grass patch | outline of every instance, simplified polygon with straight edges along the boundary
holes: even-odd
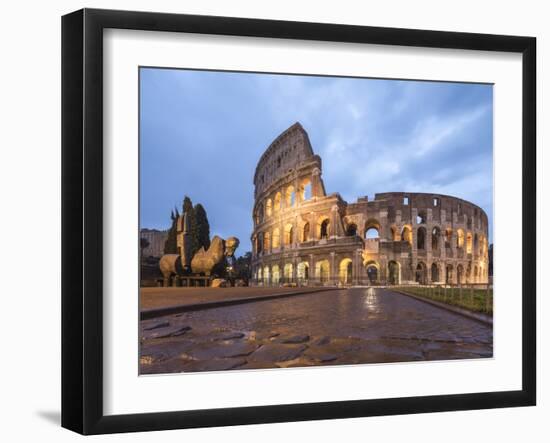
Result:
[[[410,287],[399,287],[399,290],[404,292],[424,298],[467,309],[471,311],[487,314],[492,316],[493,312],[493,289],[464,288],[452,287],[454,288],[436,287],[418,287],[420,286]]]

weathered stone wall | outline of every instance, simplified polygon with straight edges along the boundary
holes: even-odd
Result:
[[[488,283],[488,219],[483,210],[472,203],[450,196],[427,193],[377,193],[373,202],[364,197],[349,205],[336,193],[327,196],[321,176],[321,158],[314,154],[304,129],[297,122],[277,138],[262,156],[255,173],[255,192],[253,244],[253,274],[260,284],[275,284],[289,282],[324,284],[407,283]]]

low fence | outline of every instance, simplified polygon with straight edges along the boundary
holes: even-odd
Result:
[[[493,288],[492,284],[461,284],[459,285],[427,285],[405,286],[400,286],[399,290],[432,300],[467,309],[476,312],[493,315]]]

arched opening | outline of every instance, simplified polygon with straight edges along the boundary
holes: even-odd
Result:
[[[468,265],[466,271],[466,283],[471,283],[472,274],[472,270],[471,263],[468,263]]]
[[[319,226],[319,238],[322,239],[327,239],[329,235],[329,227],[330,223],[328,218],[325,218],[320,221]]]
[[[447,248],[451,248],[452,236],[452,228],[447,228],[445,231],[445,247]]]
[[[416,221],[417,224],[425,224],[426,222],[426,213],[423,211],[422,211],[417,214]]]
[[[258,234],[256,248],[258,254],[262,252],[263,250],[263,235],[261,232],[259,233]]]
[[[269,285],[270,281],[270,271],[268,266],[264,266],[263,271],[263,279],[264,285]]]
[[[433,263],[431,267],[431,280],[434,284],[435,283],[439,282],[439,268],[437,264],[435,263]]]
[[[466,236],[466,252],[467,254],[471,254],[472,252],[472,236],[471,232],[468,232]]]
[[[446,267],[446,284],[450,285],[451,284],[453,283],[453,266],[450,264],[449,263]]]
[[[266,216],[270,217],[273,213],[273,203],[271,199],[272,198],[268,198],[266,202],[266,206],[265,210],[266,212]]]
[[[297,277],[299,281],[303,282],[309,280],[309,263],[305,261],[303,261],[298,264],[297,269]]]
[[[433,251],[435,251],[439,250],[439,239],[441,234],[440,229],[439,227],[435,227],[432,229],[431,238],[431,247]]]
[[[263,276],[262,269],[260,266],[257,270],[257,281],[258,283],[263,282]]]
[[[346,231],[346,235],[349,236],[356,236],[357,234],[357,226],[355,223],[351,223],[347,225]]]
[[[292,263],[288,263],[284,265],[284,278],[285,282],[291,282],[293,279],[293,265]]]
[[[280,246],[280,233],[279,228],[275,228],[273,231],[272,236],[272,248],[279,248]]]
[[[352,260],[348,258],[344,258],[346,259],[341,260],[339,267],[339,282],[342,284],[351,284],[352,280]]]
[[[367,276],[370,285],[375,285],[378,283],[379,277],[379,266],[377,262],[373,261],[370,261],[365,264]]]
[[[419,262],[416,268],[415,279],[416,282],[423,285],[428,283],[427,282],[427,270],[426,266],[423,262]]]
[[[460,249],[464,247],[464,232],[462,229],[458,229],[457,232],[457,243],[456,247]]]
[[[464,284],[464,270],[463,265],[459,264],[457,267],[457,283],[460,284]]]
[[[364,234],[364,238],[367,239],[375,239],[379,238],[380,227],[380,223],[375,219],[369,219],[365,224]]]
[[[263,247],[265,251],[269,251],[271,247],[270,242],[270,234],[269,232],[265,232],[264,234],[263,243]]]
[[[272,268],[272,283],[276,285],[278,285],[280,282],[280,270],[278,265],[273,265]]]
[[[369,228],[365,231],[365,239],[378,239],[379,237],[379,232],[377,228],[373,227]]]
[[[309,240],[310,238],[310,226],[309,222],[306,222],[304,225],[302,232],[302,241],[305,242]]]
[[[399,285],[400,283],[400,265],[398,262],[394,261],[390,261],[388,264],[388,283],[391,285]]]
[[[274,206],[273,211],[276,215],[277,214],[279,213],[281,209],[282,197],[280,192],[277,192],[274,198]]]
[[[287,207],[291,207],[294,206],[295,202],[295,190],[293,186],[291,185],[286,188],[285,197],[285,202]]]
[[[411,245],[412,245],[412,230],[410,226],[409,225],[405,225],[402,230],[401,235],[401,240],[407,242]]]
[[[329,280],[330,276],[330,272],[329,261],[327,260],[321,260],[316,263],[316,278],[322,283],[327,283]]]
[[[299,190],[300,200],[302,201],[306,201],[312,198],[312,192],[311,181],[310,179],[304,179],[300,184]]]
[[[260,203],[258,206],[256,213],[256,224],[259,224],[263,222],[264,214],[264,209],[262,204]]]
[[[474,266],[474,273],[473,282],[476,283],[478,282],[478,267],[476,266]]]
[[[423,227],[421,227],[417,229],[417,249],[424,250],[426,246],[426,229]]]
[[[480,249],[479,242],[478,234],[476,233],[474,236],[473,244],[474,252],[475,254],[479,254],[481,253]]]
[[[288,246],[292,244],[293,242],[293,225],[291,224],[286,224],[284,228],[284,245]]]

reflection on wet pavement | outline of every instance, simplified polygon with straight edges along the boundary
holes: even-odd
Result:
[[[274,300],[270,300],[184,313],[142,321],[140,327],[140,370],[142,374],[304,366],[438,360],[492,357],[493,349],[492,327],[389,290],[368,288],[354,288],[315,293]]]

